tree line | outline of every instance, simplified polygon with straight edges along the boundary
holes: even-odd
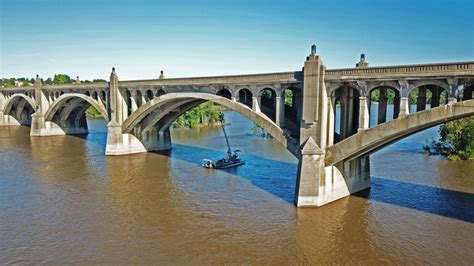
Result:
[[[2,78],[0,82],[0,87],[10,87],[21,86],[25,87],[34,85],[35,79],[33,78],[28,78],[22,77],[20,78]],[[72,79],[69,75],[65,74],[55,74],[53,78],[49,77],[46,79],[40,78],[42,84],[49,85],[74,84],[72,83],[78,82],[74,79]],[[92,80],[79,80],[80,83],[87,83],[104,82],[108,82],[103,79],[94,79]]]

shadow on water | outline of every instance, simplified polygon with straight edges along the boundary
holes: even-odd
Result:
[[[208,171],[221,171],[246,179],[259,188],[280,198],[293,205],[294,200],[295,184],[297,165],[291,163],[273,160],[266,158],[249,154],[242,154],[241,158],[247,163],[242,166],[217,170],[213,169]],[[226,153],[222,151],[178,144],[173,144],[173,150],[157,152],[156,153],[188,162],[201,168],[202,159],[206,158],[213,159],[217,159],[226,156]]]
[[[474,194],[417,184],[402,182],[396,180],[371,177],[371,189],[354,194],[355,196],[407,208],[469,222],[474,224]]]
[[[433,214],[464,221],[474,223],[474,194],[399,181],[371,176],[372,188],[369,190],[354,194],[355,196]],[[247,163],[240,167],[209,171],[222,171],[247,180],[257,187],[282,199],[293,205],[296,180],[297,164],[275,160],[245,153],[241,157]],[[225,151],[173,143],[173,149],[157,153],[175,159],[185,161],[200,168],[203,158],[217,159],[226,155]],[[432,128],[402,141],[384,148],[387,150],[420,153],[420,143],[438,129]],[[95,145],[94,152],[105,152],[107,136],[105,126],[97,126],[91,125],[89,133],[75,136]]]

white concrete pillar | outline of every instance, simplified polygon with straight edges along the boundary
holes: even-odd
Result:
[[[261,112],[260,108],[259,99],[258,101],[257,97],[253,96],[255,97],[252,97],[252,107],[253,111],[258,113]]]
[[[285,123],[285,99],[286,98],[277,96],[275,100],[276,102],[276,117],[275,115],[276,120],[276,124],[280,126],[281,127],[283,127]]]
[[[134,97],[133,98],[133,94],[130,98],[131,102],[131,106],[132,104],[131,109],[132,113],[137,110],[138,107]]]
[[[295,205],[299,207],[304,206],[320,206],[319,197],[321,180],[324,179],[325,169],[325,165],[324,161],[325,155],[323,151],[318,146],[311,136],[303,144],[303,146],[299,160],[295,196]]]
[[[233,102],[237,102],[237,101],[236,97],[231,97],[231,99]]]
[[[330,146],[334,144],[335,124],[335,103],[331,97],[328,97],[328,138],[327,145]]]
[[[360,107],[359,114],[359,125],[358,130],[359,132],[369,128],[369,123],[370,119],[368,106],[367,101],[367,97],[359,97],[359,109]]]
[[[409,97],[401,97],[400,100],[400,110],[399,117],[405,116],[409,114]]]

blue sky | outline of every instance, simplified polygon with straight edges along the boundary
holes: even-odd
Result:
[[[318,46],[318,51],[328,68],[353,67],[362,52],[366,53],[370,66],[400,64],[474,60],[474,0],[398,0],[301,1],[239,1],[209,1],[75,0],[0,0],[0,53],[0,77],[32,77],[36,74],[46,77],[63,72],[74,77],[78,75],[83,79],[108,78],[112,66],[116,67],[120,80],[130,79],[157,78],[162,68],[167,77],[195,76],[300,70],[313,42]]]

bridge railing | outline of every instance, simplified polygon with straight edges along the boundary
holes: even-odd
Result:
[[[97,82],[95,83],[83,83],[79,84],[73,83],[69,84],[53,85],[42,85],[41,88],[45,90],[51,90],[72,89],[79,89],[77,90],[86,89],[107,89],[109,86],[107,82]],[[0,87],[0,91],[8,92],[12,91],[34,91],[35,87],[33,86],[16,86],[12,87]]]
[[[130,80],[120,81],[119,86],[124,87],[147,85],[155,86],[164,85],[162,86],[171,85],[192,85],[233,84],[238,85],[240,84],[247,85],[251,83],[266,83],[271,82],[292,83],[301,81],[303,76],[301,71],[291,72],[268,73],[256,74],[233,75],[223,76],[194,77],[158,79],[142,80]]]
[[[474,74],[474,61],[469,62],[450,63],[432,64],[407,65],[399,66],[386,66],[378,67],[360,68],[356,68],[334,69],[326,71],[326,77],[330,79],[338,78],[342,76],[367,76],[374,75],[372,76],[383,75],[398,75],[396,74],[405,75],[428,74],[436,73],[457,74]]]

